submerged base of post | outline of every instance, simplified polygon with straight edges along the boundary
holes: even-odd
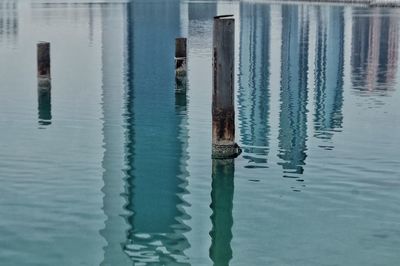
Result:
[[[38,122],[40,126],[46,126],[51,125],[52,114],[51,113],[51,91],[47,86],[43,87],[38,86]]]
[[[234,144],[212,144],[212,159],[231,159],[235,158],[240,155],[242,151],[240,147],[239,147],[237,143],[232,143]]]
[[[38,77],[38,89],[41,90],[50,90],[51,88],[51,79],[46,77]]]
[[[175,92],[178,93],[186,93],[187,79],[187,66],[186,57],[177,57],[179,58],[175,58],[175,64],[176,68],[175,73],[175,79],[176,83]]]

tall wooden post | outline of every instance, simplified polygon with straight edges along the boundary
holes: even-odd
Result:
[[[176,77],[175,75],[176,85],[175,92],[178,93],[186,93],[187,73],[187,39],[185,38],[176,38],[175,47],[175,71]]]
[[[212,158],[235,158],[240,152],[240,150],[235,142],[235,122],[234,99],[234,31],[235,23],[232,15],[214,17],[213,42],[213,84],[212,107]]]
[[[50,61],[50,43],[48,42],[39,42],[37,45],[37,68],[38,88],[41,89],[50,89],[51,87],[51,82]]]

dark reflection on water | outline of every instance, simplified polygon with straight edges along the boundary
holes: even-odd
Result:
[[[367,16],[359,14],[361,10],[358,8],[353,8],[354,15],[352,28],[353,32],[352,39],[352,48],[351,59],[353,88],[361,95],[380,95],[385,96],[390,91],[395,89],[398,64],[399,19],[395,12],[392,13],[391,9],[372,9],[370,12],[371,14]]]
[[[174,39],[180,35],[180,24],[179,1],[157,2],[156,4],[133,1],[130,6],[130,16],[131,38],[129,46],[130,52],[130,64],[134,71],[130,71],[130,89],[132,93],[133,101],[130,110],[134,117],[133,124],[128,124],[128,131],[132,131],[133,140],[128,148],[132,151],[132,157],[129,161],[130,186],[128,196],[128,209],[134,214],[128,218],[131,228],[125,248],[125,252],[136,262],[151,265],[167,264],[186,265],[187,261],[184,251],[190,246],[183,233],[191,229],[185,225],[184,220],[188,218],[182,207],[186,204],[181,197],[185,193],[186,173],[185,166],[187,158],[186,145],[187,137],[187,130],[185,124],[187,114],[182,99],[175,99],[173,72]]]
[[[308,9],[302,6],[282,6],[282,30],[281,63],[281,83],[280,94],[281,102],[280,111],[279,146],[280,150],[278,156],[284,161],[279,163],[284,168],[285,177],[290,177],[290,173],[302,174],[304,170],[307,146],[306,147],[307,135],[307,111],[306,107],[308,98],[308,94],[307,85],[308,79],[307,75],[308,71],[309,22]]]
[[[246,167],[263,167],[267,162],[267,158],[269,147],[269,135],[270,127],[268,119],[269,113],[269,101],[270,97],[269,88],[269,53],[270,25],[270,6],[263,4],[248,4],[240,3],[240,22],[241,20],[240,39],[239,86],[237,99],[239,107],[240,133],[242,146],[244,152],[243,156],[250,164]]]
[[[343,115],[342,111],[343,101],[343,78],[344,56],[344,26],[343,7],[332,7],[328,9],[324,8],[317,8],[316,24],[317,28],[316,37],[315,66],[315,112],[314,119],[315,137],[323,139],[331,139],[335,131],[340,131],[343,123]],[[329,145],[324,147],[329,149]]]
[[[46,126],[51,124],[52,115],[51,112],[51,90],[49,89],[44,89],[38,88],[38,122],[40,126]]]
[[[231,241],[233,237],[232,233],[233,219],[232,212],[233,206],[234,184],[234,160],[231,159],[227,160],[212,160],[212,186],[211,197],[212,201],[210,206],[212,210],[211,220],[212,222],[212,229],[210,233],[211,239],[210,256],[215,266],[228,266],[230,261],[232,258],[232,254]]]
[[[185,115],[187,111],[188,98],[186,94],[177,93],[175,96],[175,108],[178,115]]]

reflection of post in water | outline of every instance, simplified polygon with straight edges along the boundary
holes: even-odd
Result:
[[[177,93],[175,96],[175,109],[179,112],[177,113],[186,112],[187,108],[187,94]]]
[[[212,222],[212,229],[210,233],[211,239],[210,256],[215,266],[223,266],[228,265],[232,257],[232,250],[231,245],[233,220],[232,213],[233,205],[234,183],[234,159],[221,160],[215,159],[212,162],[212,188],[211,197],[212,201],[210,206],[212,210],[211,220]]]
[[[280,163],[286,173],[294,173],[299,174],[303,173],[306,155],[307,123],[307,111],[306,107],[307,101],[307,84],[308,62],[308,45],[309,23],[307,11],[304,7],[298,6],[282,6],[282,37],[281,66],[281,102],[279,140],[279,152],[278,156],[284,161]]]
[[[43,126],[52,124],[51,123],[52,116],[51,111],[51,90],[45,88],[45,89],[38,87],[38,117],[39,125],[43,125]]]

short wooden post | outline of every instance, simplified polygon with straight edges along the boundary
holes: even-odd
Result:
[[[50,89],[51,87],[51,82],[50,61],[50,43],[48,42],[39,42],[37,45],[37,69],[38,87],[41,89]]]
[[[212,158],[234,158],[241,152],[238,146],[235,142],[235,122],[234,99],[234,31],[235,23],[232,15],[214,17],[213,42],[213,84],[212,107]]]
[[[187,39],[185,38],[176,38],[175,47],[175,71],[176,77],[175,75],[176,85],[175,92],[178,93],[186,93],[187,73]]]

